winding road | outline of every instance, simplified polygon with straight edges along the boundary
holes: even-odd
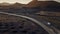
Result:
[[[43,23],[39,21],[34,18],[21,15],[11,13],[1,12],[0,13],[10,15],[21,17],[28,19],[34,22],[39,25],[43,28],[50,34],[57,34],[57,33],[55,33],[53,29],[50,28]],[[60,32],[60,31],[59,31],[56,29],[54,30],[58,31],[58,33],[59,34],[60,34],[59,32]]]

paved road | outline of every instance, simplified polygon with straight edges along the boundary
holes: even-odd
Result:
[[[49,22],[42,19],[37,16],[39,15],[31,14],[26,15],[37,20],[50,28],[54,29],[53,30],[56,34],[60,34],[60,30],[56,29],[55,26],[52,26],[54,25]]]
[[[0,12],[0,13],[5,14],[16,16],[25,18],[30,20],[41,26],[43,28],[50,34],[56,34],[53,30],[44,24],[37,20],[33,18],[21,15],[13,14],[12,13]]]

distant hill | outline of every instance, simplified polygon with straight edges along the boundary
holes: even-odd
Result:
[[[21,8],[26,4],[16,3],[12,5],[11,6],[11,7],[16,8]]]
[[[51,6],[52,5],[60,5],[60,3],[59,3],[55,1],[40,1],[34,0],[32,1],[25,6],[28,7],[45,7],[49,5]]]
[[[37,7],[42,9],[40,10],[46,10],[51,11],[49,10],[54,11],[58,11],[56,10],[60,11],[60,3],[59,3],[55,1],[40,1],[34,0],[32,1],[25,6],[25,7],[29,8],[33,8]]]
[[[4,2],[2,3],[0,3],[0,6],[4,6],[2,5],[6,6],[10,5],[10,3]]]
[[[34,0],[30,2],[31,3],[25,4],[17,3],[17,2],[13,4],[5,3],[0,4],[0,11],[14,12],[13,13],[15,12],[18,13],[22,13],[20,12],[25,13],[33,13],[31,14],[41,11],[53,11],[60,12],[60,3],[59,3],[55,1],[40,1]],[[3,4],[4,4],[4,5],[3,6]]]
[[[17,2],[13,4],[5,3],[0,3],[0,9],[4,9],[15,8],[21,8],[26,4],[17,3]]]

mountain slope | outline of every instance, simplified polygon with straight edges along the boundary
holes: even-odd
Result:
[[[55,1],[39,1],[35,0],[34,2],[34,0],[32,1],[25,6],[27,7],[31,7],[29,8],[34,7],[39,7],[43,8],[49,5],[51,6],[52,5],[60,5],[60,3],[59,3]]]

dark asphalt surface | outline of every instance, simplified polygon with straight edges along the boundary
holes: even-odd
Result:
[[[38,15],[26,13],[27,14],[23,13],[14,13],[17,14],[27,16],[35,19],[41,22],[47,26],[52,29],[53,28],[50,26],[56,27],[51,24],[47,24],[50,22],[44,20],[37,17]],[[56,32],[54,29],[53,30]]]

